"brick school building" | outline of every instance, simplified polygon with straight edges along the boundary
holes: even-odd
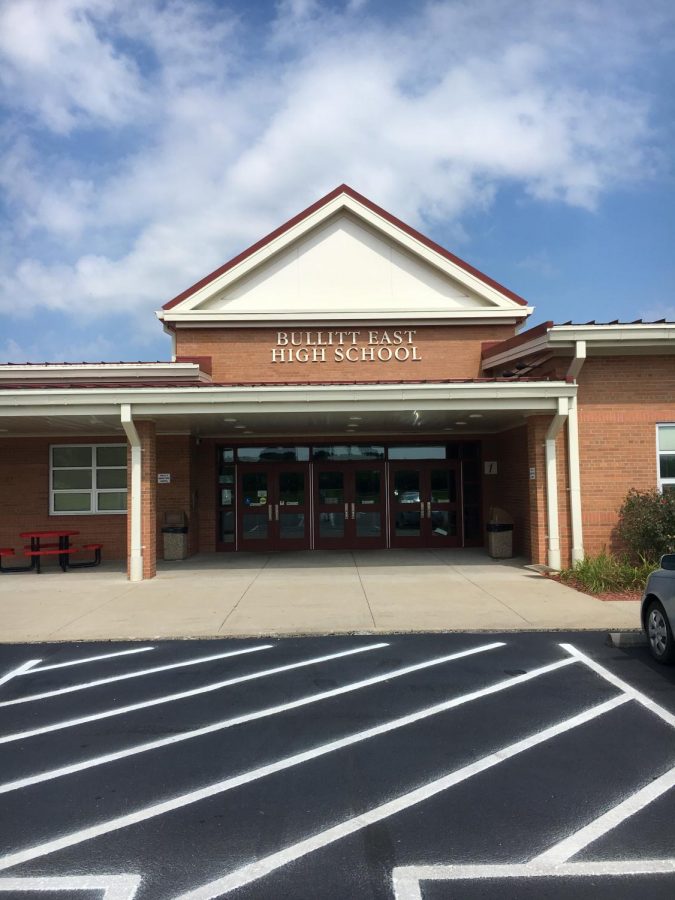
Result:
[[[613,545],[618,508],[629,487],[675,490],[675,323],[542,324],[528,329],[525,321],[533,311],[527,302],[346,186],[340,187],[163,306],[156,315],[172,341],[171,362],[0,365],[0,546],[18,546],[22,530],[75,528],[81,541],[102,541],[105,559],[126,559],[132,580],[154,576],[166,514],[177,514],[187,522],[188,553],[484,546],[489,511],[497,506],[513,521],[515,553],[556,568]]]

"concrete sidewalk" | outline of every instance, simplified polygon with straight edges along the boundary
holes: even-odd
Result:
[[[366,632],[484,631],[605,629],[617,630],[639,628],[639,603],[628,601],[602,602],[553,581],[526,567],[523,560],[493,561],[481,550],[405,551],[208,555],[177,562],[162,562],[156,579],[136,584],[129,583],[120,565],[73,571],[0,575],[0,642],[143,639]]]

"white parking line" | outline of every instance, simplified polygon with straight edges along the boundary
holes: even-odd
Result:
[[[389,646],[385,641],[374,644],[363,646],[349,650],[312,658],[289,664],[234,677],[192,689],[120,707],[114,707],[101,712],[62,721],[20,732],[0,736],[0,745],[84,724],[102,719],[109,718],[147,708],[196,696],[238,684],[312,665]]]
[[[574,728],[587,723],[629,701],[629,697],[623,694],[507,746],[476,761],[396,798],[261,859],[255,861],[193,890],[181,894],[174,900],[209,900],[249,884],[304,856],[420,803],[525,751]],[[25,861],[19,853],[8,858],[19,857],[12,865]]]
[[[649,874],[675,874],[675,859],[651,860],[642,859],[600,862],[583,862],[555,865],[512,864],[413,866],[398,867],[393,870],[393,881],[395,900],[422,900],[420,881],[450,881],[510,878],[581,878],[605,876],[631,876]]]
[[[105,660],[128,655],[136,654],[153,650],[155,646],[142,646],[144,647],[135,648],[117,652],[65,662],[40,667],[32,669],[30,675],[33,672],[43,672],[67,667]]]
[[[261,645],[182,661],[152,668],[122,674],[75,685],[0,702],[0,707],[5,707],[22,704],[61,695],[131,679],[173,670],[252,653],[268,649],[272,649],[274,645]]]
[[[675,766],[658,778],[633,794],[611,809],[534,859],[531,863],[550,865],[556,865],[566,862],[586,847],[661,796],[675,785]]]
[[[13,852],[0,858],[0,870],[14,866],[125,828],[215,796],[334,751],[417,720],[416,717],[424,717],[424,710],[422,714],[412,714],[401,719],[329,743],[241,774],[206,786],[202,788],[115,818],[88,828],[79,830],[25,850]],[[591,714],[582,714],[589,720],[605,711],[599,707]],[[457,698],[443,705],[458,704],[463,698]],[[616,699],[608,703],[615,705],[624,701]],[[513,678],[506,683],[513,683]]]
[[[0,878],[0,892],[10,891],[15,892],[39,892],[84,891],[105,890],[100,900],[133,900],[141,883],[141,877],[136,875],[126,875],[78,876],[31,877],[13,878]]]
[[[10,671],[3,676],[0,677],[0,685],[6,684],[8,682],[13,678],[21,675],[28,671],[35,665],[41,661],[41,659],[32,659],[25,662],[16,668]]]
[[[395,679],[430,667],[503,646],[502,644],[491,644],[477,648],[426,661],[296,700],[218,722],[194,730],[144,743],[127,749],[86,760],[49,771],[26,777],[0,785],[0,794],[6,793],[138,754],[206,735],[235,726],[260,719]],[[323,746],[333,750],[415,722],[487,695],[506,689],[544,674],[575,663],[573,659],[567,658],[527,673],[436,705],[428,709],[396,719],[348,738]],[[274,771],[289,767],[285,764]],[[322,755],[315,751],[314,756]]]
[[[669,725],[675,728],[675,715],[656,703],[647,696],[620,678],[588,656],[571,644],[561,643],[561,647],[573,656],[577,658],[607,681],[628,695],[634,700],[658,716]]]

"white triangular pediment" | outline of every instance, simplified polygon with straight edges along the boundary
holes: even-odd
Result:
[[[531,311],[498,290],[495,286],[395,225],[373,214],[346,195],[336,202],[293,227],[200,287],[162,316],[169,320],[223,322],[340,319],[484,319],[492,316],[521,318]]]

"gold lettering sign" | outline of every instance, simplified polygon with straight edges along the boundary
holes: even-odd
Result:
[[[334,331],[295,330],[277,332],[276,347],[271,349],[271,363],[324,363],[328,361],[341,362],[391,362],[420,361],[421,357],[417,346],[414,342],[416,330],[401,330],[376,329],[365,331],[356,330]]]

